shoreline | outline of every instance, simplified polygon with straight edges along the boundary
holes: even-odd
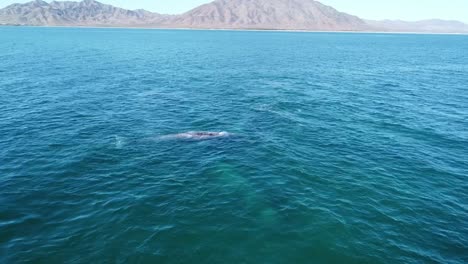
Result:
[[[134,26],[136,27],[126,26],[74,26],[70,25],[64,26],[35,25],[20,25],[4,24],[0,24],[0,27],[17,27],[48,28],[66,28],[87,29],[85,28],[94,29],[124,29],[147,30],[177,30],[210,31],[224,31],[267,32],[278,32],[301,33],[339,33],[362,34],[396,34],[419,35],[468,35],[468,32],[425,32],[395,31],[368,31],[324,30],[312,30],[290,29],[259,29],[237,28],[199,28],[169,27],[142,27]]]

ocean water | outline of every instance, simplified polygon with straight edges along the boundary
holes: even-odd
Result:
[[[373,263],[437,263],[460,264],[468,262],[468,36],[216,31],[45,28],[0,27],[0,263]],[[227,131],[230,136],[203,140],[187,140],[164,136],[188,131]]]

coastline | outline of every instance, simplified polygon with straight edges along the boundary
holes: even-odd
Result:
[[[124,29],[147,30],[182,30],[205,31],[221,31],[262,32],[278,32],[301,33],[339,33],[362,34],[396,34],[419,35],[468,35],[468,32],[424,32],[396,31],[350,31],[342,30],[312,30],[290,29],[259,29],[237,28],[201,28],[179,27],[141,27],[137,26],[133,27],[129,26],[83,26],[75,25],[77,26],[69,25],[60,26],[58,25],[20,25],[4,24],[0,24],[0,27],[24,27],[47,28],[77,28],[84,29],[88,28],[93,29]]]

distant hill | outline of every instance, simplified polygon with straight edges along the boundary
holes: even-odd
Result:
[[[405,32],[421,32],[444,33],[468,33],[468,25],[458,21],[445,20],[435,19],[426,20],[410,22],[406,21],[396,20],[370,21],[372,20],[365,21],[375,29],[384,31]]]
[[[40,0],[36,0],[31,2],[23,4],[14,4],[0,10],[0,23],[7,24],[46,26],[140,26],[144,26],[150,24],[158,24],[165,17],[159,14],[150,12],[143,10],[137,10],[133,11],[115,7],[110,5],[106,5],[92,0],[85,0],[81,2],[60,2],[56,1],[49,3]]]
[[[86,0],[79,2],[73,2],[69,1],[61,2],[56,1],[48,3],[41,0],[36,0],[25,4],[13,4],[0,10],[0,24],[7,25],[56,26],[98,26],[121,27],[174,28],[252,29],[336,31],[381,31],[414,32],[457,33],[468,33],[468,25],[458,21],[432,20],[413,22],[387,20],[381,21],[364,20],[352,15],[340,12],[333,8],[313,0],[218,0],[195,8],[183,14],[177,15],[164,15],[143,10],[128,10],[108,5],[92,0]]]
[[[337,30],[364,30],[368,28],[367,23],[355,16],[340,12],[330,7],[313,0],[216,0],[214,2],[200,6],[182,15],[175,17],[171,22],[175,25],[182,27],[211,28],[231,28],[254,29],[272,29]]]

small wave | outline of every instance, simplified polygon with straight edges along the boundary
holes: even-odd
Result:
[[[396,83],[385,83],[381,84],[382,87],[387,88],[396,88],[400,87],[400,85]]]

